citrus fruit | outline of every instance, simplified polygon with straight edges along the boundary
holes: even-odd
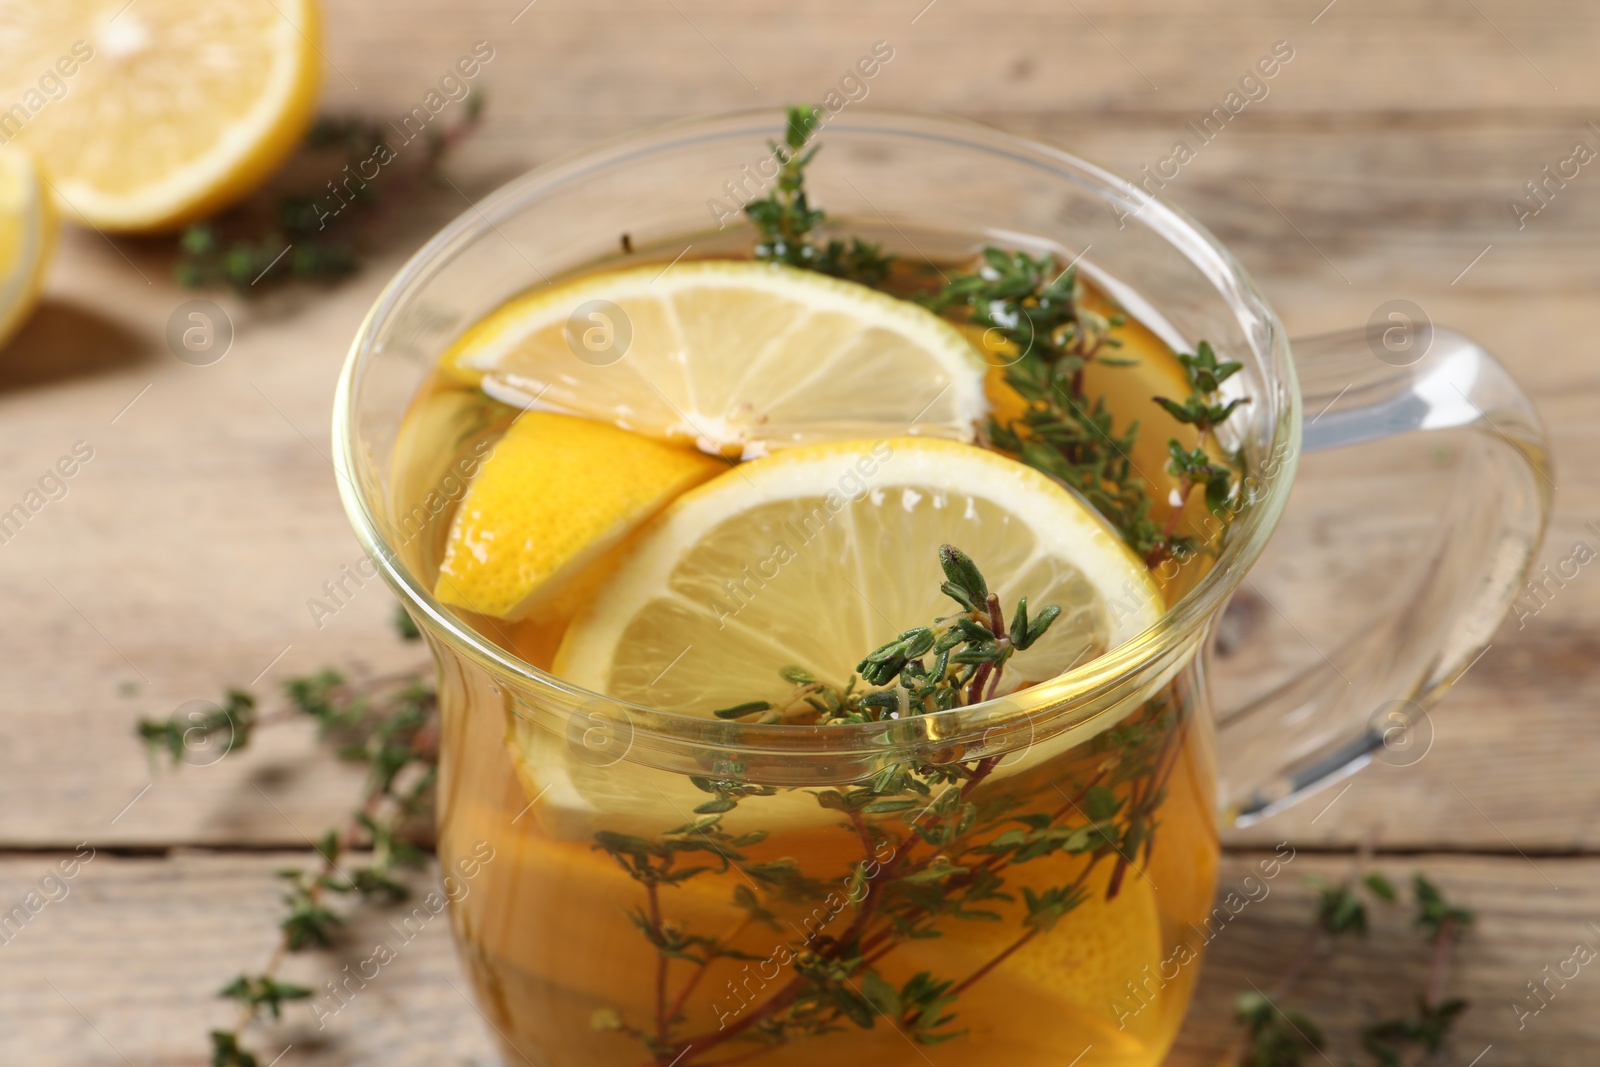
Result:
[[[172,227],[216,211],[253,189],[292,150],[313,114],[319,78],[318,15],[315,0],[50,0],[0,0],[0,38],[5,58],[0,83],[0,131],[34,150],[65,211],[103,230],[138,231]]]
[[[444,603],[500,618],[519,619],[558,593],[565,583],[683,491],[728,468],[724,460],[627,432],[605,423],[547,412],[529,411],[513,422],[478,470],[452,520],[434,594]]]
[[[18,149],[0,150],[0,344],[4,343],[24,322],[37,301],[55,241],[57,222],[49,197],[28,154]]]
[[[509,403],[587,415],[651,437],[693,443],[705,451],[750,458],[774,449],[820,441],[910,434],[970,441],[986,408],[983,385],[984,364],[957,329],[929,311],[859,285],[806,271],[744,261],[704,261],[595,274],[528,294],[504,306],[473,327],[444,358],[446,369]]]
[[[977,446],[926,438],[901,438],[798,446],[740,466],[681,497],[640,534],[630,553],[569,629],[556,656],[554,672],[570,682],[616,699],[692,716],[754,700],[782,701],[793,689],[778,673],[793,664],[834,685],[846,684],[862,656],[905,630],[957,612],[956,604],[942,593],[938,547],[953,543],[973,558],[1009,614],[1018,596],[1027,595],[1033,612],[1055,603],[1063,612],[1042,640],[1008,662],[999,693],[1048,679],[1119,644],[1156,622],[1162,603],[1148,572],[1109,526],[1080,498],[1031,468]]]
[[[1085,882],[1086,898],[1049,929],[1035,936],[960,996],[960,1019],[1001,1020],[1024,1014],[1049,1023],[1032,1030],[988,1024],[972,1035],[986,1053],[979,1062],[995,1062],[996,1054],[1009,1052],[1002,1062],[1032,1062],[1054,1034],[1070,1033],[1081,1043],[1056,1062],[1066,1062],[1087,1041],[1115,1062],[1146,1062],[1172,1016],[1171,1006],[1155,1004],[1161,983],[1170,978],[1182,958],[1191,972],[1198,964],[1164,946],[1156,893],[1148,879],[1128,871],[1115,898],[1106,901],[1106,885],[1116,857],[1104,859]],[[973,973],[1017,940],[1019,912],[1002,905],[1003,922],[965,924],[957,936],[905,941],[890,958],[895,960],[894,980],[920,970],[951,977]],[[1033,872],[1013,868],[1007,889],[1020,896],[1019,882]],[[1072,874],[1057,867],[1057,883],[1072,882]],[[1049,887],[1035,873],[1031,887],[1037,892]],[[1145,1000],[1129,992],[1130,984]]]

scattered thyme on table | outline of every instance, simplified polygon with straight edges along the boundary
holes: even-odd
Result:
[[[419,185],[436,180],[439,166],[451,150],[478,126],[485,100],[481,91],[468,95],[464,117],[446,129],[429,128],[420,153],[404,156],[390,145],[392,131],[383,125],[356,117],[320,116],[307,133],[300,160],[321,164],[316,177],[281,192],[266,191],[217,217],[192,224],[180,233],[174,279],[186,289],[227,285],[241,295],[255,295],[291,279],[333,279],[353,273],[359,266],[360,240],[384,218],[379,207],[415,192]],[[363,177],[362,163],[378,163],[371,177]],[[338,219],[347,210],[362,217],[359,222]],[[284,178],[277,185],[293,184],[296,178]]]
[[[1311,928],[1268,993],[1257,987],[1236,996],[1235,1017],[1241,1030],[1216,1067],[1304,1067],[1308,1062],[1325,1062],[1327,1041],[1321,1028],[1301,1012],[1283,1007],[1325,945],[1352,936],[1365,937],[1370,929],[1366,896],[1386,905],[1398,902],[1401,892],[1383,875],[1372,872],[1359,880],[1334,884],[1311,879],[1318,891]],[[1451,1030],[1469,1004],[1463,999],[1444,996],[1456,941],[1475,922],[1472,911],[1450,904],[1435,885],[1420,873],[1411,878],[1415,913],[1413,927],[1424,936],[1431,962],[1425,989],[1415,997],[1416,1008],[1412,1014],[1380,1020],[1363,1028],[1360,1041],[1372,1067],[1411,1067],[1441,1050]]]
[[[232,1028],[210,1031],[211,1067],[264,1067],[265,1062],[246,1046],[249,1031],[269,1015],[276,1021],[287,1003],[310,1000],[315,991],[276,977],[285,955],[334,945],[344,920],[330,904],[332,896],[355,896],[368,903],[397,903],[410,895],[400,872],[424,866],[427,856],[407,835],[407,829],[431,815],[437,771],[438,706],[429,670],[420,669],[355,680],[332,668],[289,680],[283,687],[289,708],[263,716],[248,691],[229,689],[224,704],[196,720],[140,720],[135,730],[154,757],[165,753],[178,766],[187,751],[210,751],[211,744],[225,746],[225,754],[247,747],[258,728],[301,715],[310,717],[343,759],[368,765],[368,780],[362,802],[342,827],[328,829],[315,845],[318,861],[314,869],[292,868],[276,872],[283,884],[279,945],[260,969],[241,971],[217,992],[238,1005],[238,1017]],[[401,608],[396,625],[403,640],[412,641],[421,636]],[[357,866],[344,857],[355,847],[370,850],[368,863]]]

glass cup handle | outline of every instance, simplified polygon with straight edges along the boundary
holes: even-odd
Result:
[[[1331,656],[1241,707],[1218,710],[1217,723],[1224,820],[1231,825],[1246,826],[1367,765],[1377,752],[1420,719],[1477,657],[1521,590],[1550,513],[1554,485],[1542,425],[1528,397],[1485,349],[1460,333],[1430,326],[1391,335],[1377,327],[1314,337],[1291,343],[1301,384],[1304,416],[1303,451],[1318,452],[1414,432],[1468,431],[1457,483],[1410,588]]]

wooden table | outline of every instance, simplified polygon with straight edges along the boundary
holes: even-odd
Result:
[[[349,338],[380,284],[427,233],[512,173],[600,139],[678,116],[820,98],[875,40],[890,41],[896,57],[871,84],[870,105],[962,114],[1062,144],[1127,174],[1166,155],[1186,122],[1210,111],[1256,59],[1287,40],[1295,57],[1165,191],[1233,247],[1297,334],[1363,323],[1382,301],[1403,296],[1497,350],[1539,402],[1554,440],[1559,508],[1542,557],[1555,562],[1600,519],[1600,300],[1600,165],[1586,166],[1521,227],[1506,202],[1582,142],[1600,148],[1600,12],[1580,0],[1227,0],[1060,0],[732,3],[676,0],[474,0],[458,3],[327,0],[327,103],[383,118],[405,113],[476,40],[490,41],[488,122],[449,170],[457,186],[417,201],[365,272],[338,287],[293,287],[252,303],[218,294],[238,328],[232,352],[209,368],[180,364],[162,342],[168,315],[184,299],[152,246],[80,231],[66,237],[39,315],[0,355],[0,505],[7,508],[80,440],[94,457],[0,552],[0,754],[0,905],[16,903],[82,841],[97,850],[69,887],[0,948],[0,1061],[9,1064],[202,1064],[205,1030],[231,1018],[217,986],[270,951],[278,890],[271,875],[348,808],[358,777],[319,750],[308,727],[282,726],[217,765],[154,773],[131,736],[132,723],[251,680],[257,693],[324,663],[404,664],[420,655],[389,636],[392,599],[374,583],[319,629],[305,603],[359,553],[337,502],[326,442],[332,385]],[[1294,873],[1340,876],[1363,844],[1384,872],[1426,871],[1479,914],[1451,987],[1475,1002],[1443,1063],[1589,1065],[1600,1033],[1600,980],[1585,969],[1520,1029],[1512,1005],[1600,921],[1600,737],[1590,716],[1600,688],[1600,570],[1589,567],[1521,626],[1511,622],[1440,710],[1426,759],[1364,772],[1351,787],[1229,840],[1228,880],[1281,840],[1298,848]],[[441,927],[429,931],[327,1031],[285,1028],[286,1064],[490,1064],[489,1046]],[[1174,1062],[1200,1064],[1227,1040],[1233,993],[1276,972],[1303,928],[1309,892],[1290,877],[1217,940]],[[1341,1037],[1332,1055],[1355,1058],[1350,1036],[1412,986],[1422,966],[1398,915],[1383,919],[1368,949],[1317,966],[1299,1001]],[[1357,592],[1375,576],[1338,570],[1352,536],[1385,536],[1384,525],[1354,523],[1362,486],[1349,478],[1295,502],[1288,532],[1306,548],[1262,575],[1341,574]],[[1283,609],[1332,648],[1359,614],[1290,600]],[[337,954],[296,960],[291,975],[319,982],[342,963]]]

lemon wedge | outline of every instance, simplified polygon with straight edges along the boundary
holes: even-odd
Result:
[[[633,434],[600,422],[545,412],[526,412],[511,425],[476,474],[452,520],[434,594],[446,604],[505,619],[521,618],[561,590],[567,581],[685,490],[728,468],[726,461]]]
[[[57,221],[50,199],[28,154],[24,150],[0,150],[0,344],[4,343],[23,323],[37,302],[55,241]]]
[[[0,24],[5,27],[5,60],[0,80],[0,106],[14,105],[0,116],[0,132],[34,150],[66,211],[104,230],[139,231],[172,227],[216,211],[250,191],[273,170],[297,142],[314,112],[320,71],[318,10],[312,0],[83,0],[0,0]]]
[[[681,497],[641,534],[630,555],[569,628],[553,662],[556,675],[615,699],[694,716],[753,700],[781,701],[792,691],[778,671],[793,664],[832,684],[845,684],[863,655],[903,631],[958,610],[940,590],[939,545],[953,543],[972,557],[1007,610],[1024,594],[1034,611],[1055,603],[1063,612],[1043,639],[1008,663],[1000,693],[1055,676],[1114,647],[1157,621],[1163,605],[1148,571],[1107,524],[1080,498],[1029,467],[975,446],[921,437],[800,446],[739,466]]]
[[[654,438],[694,443],[704,451],[752,458],[771,450],[820,441],[910,434],[970,441],[987,406],[983,382],[985,365],[957,329],[925,309],[856,284],[801,270],[743,261],[703,261],[590,275],[515,299],[475,325],[443,359],[446,369],[507,403],[586,415]]]

